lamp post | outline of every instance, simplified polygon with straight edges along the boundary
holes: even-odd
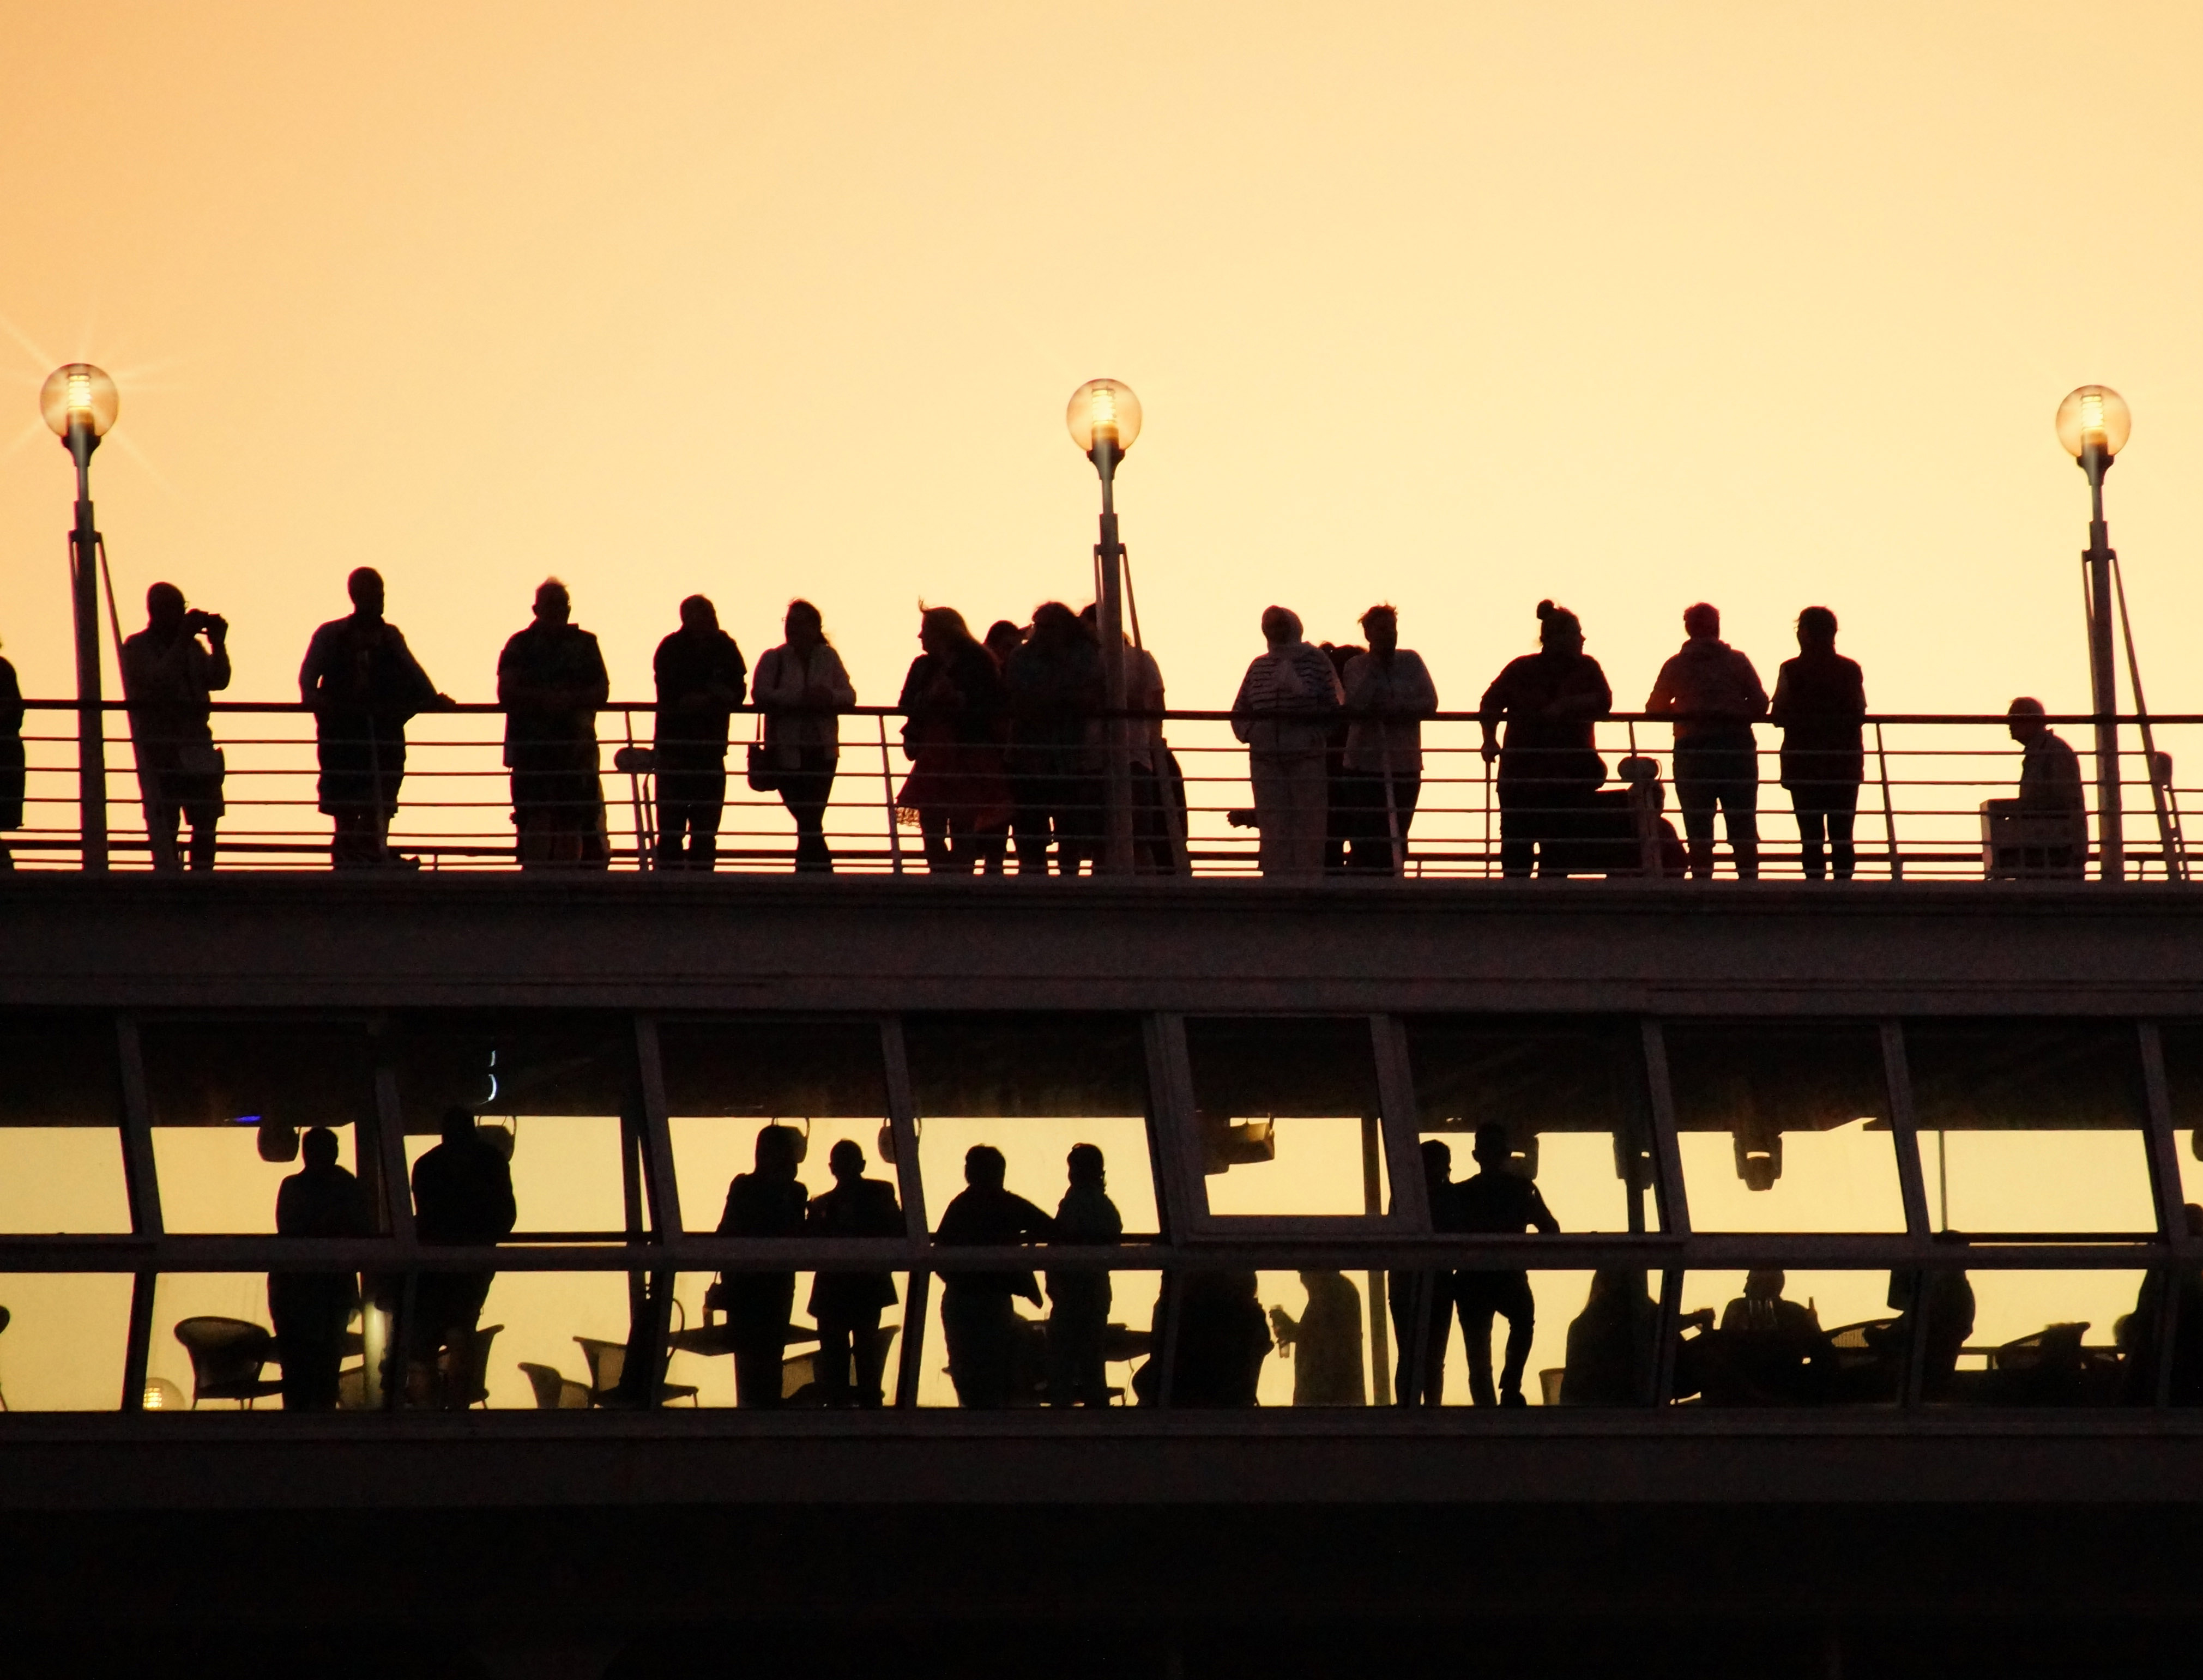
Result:
[[[80,866],[86,871],[103,872],[108,867],[103,731],[96,580],[99,541],[89,488],[89,460],[119,412],[119,393],[111,378],[97,366],[75,362],[56,369],[45,381],[39,398],[43,418],[70,451],[76,470],[75,523],[70,535],[73,602],[78,685]]]
[[[1123,551],[1113,502],[1115,468],[1140,432],[1143,416],[1139,401],[1128,386],[1107,378],[1090,380],[1073,392],[1066,417],[1074,444],[1095,463],[1102,487],[1099,539],[1095,552],[1101,577],[1097,611],[1107,708],[1111,714],[1105,730],[1107,768],[1105,868],[1111,873],[1131,874],[1133,857],[1131,767],[1125,708],[1127,703],[1123,629]]]
[[[2100,878],[2111,882],[2124,878],[2113,636],[2112,567],[2117,556],[2109,545],[2103,500],[2103,479],[2131,433],[2131,413],[2117,391],[2090,384],[2070,392],[2058,408],[2055,422],[2058,439],[2087,475],[2093,500],[2088,545],[2082,557],[2087,569],[2088,641],[2097,769]]]

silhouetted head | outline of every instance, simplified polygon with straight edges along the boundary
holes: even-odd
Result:
[[[1006,663],[1010,655],[1028,639],[1025,629],[1007,620],[998,620],[989,627],[982,643],[1000,663]]]
[[[2020,697],[2012,700],[2007,709],[2008,731],[2011,738],[2024,744],[2030,744],[2047,733],[2044,706],[2039,700],[2030,697]]]
[[[1540,622],[1540,645],[1548,651],[1567,653],[1580,652],[1585,640],[1580,621],[1574,612],[1547,599],[1538,603],[1535,614]]]
[[[1609,1267],[1598,1270],[1594,1273],[1587,1299],[1587,1304],[1614,1305],[1627,1300],[1649,1300],[1643,1271],[1630,1268]]]
[[[1772,1268],[1762,1268],[1749,1271],[1745,1286],[1745,1295],[1747,1300],[1772,1301],[1781,1299],[1787,1280],[1783,1271]]]
[[[1800,650],[1833,649],[1837,634],[1838,623],[1834,612],[1824,606],[1809,606],[1799,613],[1795,626]]]
[[[334,1130],[325,1127],[313,1127],[305,1133],[302,1141],[301,1152],[304,1165],[310,1169],[325,1170],[335,1164],[339,1158],[340,1149],[339,1139]]]
[[[766,1178],[794,1179],[798,1167],[797,1149],[800,1135],[794,1128],[772,1123],[760,1129],[756,1138],[753,1158],[756,1173]]]
[[[1381,659],[1389,658],[1397,647],[1398,631],[1397,610],[1391,604],[1379,604],[1367,610],[1358,621],[1367,640],[1369,651]]]
[[[1709,603],[1699,602],[1686,609],[1682,618],[1687,636],[1693,638],[1718,638],[1721,631],[1721,619],[1718,609]]]
[[[799,598],[789,602],[784,616],[783,628],[785,640],[789,645],[806,651],[825,641],[821,610],[807,600]]]
[[[1027,640],[1030,645],[1049,649],[1062,648],[1080,640],[1084,633],[1077,614],[1064,603],[1048,600],[1039,604],[1033,610],[1031,632]]]
[[[834,1145],[829,1154],[829,1167],[837,1182],[852,1182],[861,1179],[867,1161],[861,1146],[853,1140],[842,1139]]]
[[[442,1117],[441,1139],[445,1144],[458,1147],[464,1147],[477,1141],[477,1121],[473,1111],[457,1105],[446,1109]]]
[[[678,609],[682,629],[692,636],[701,636],[718,630],[719,622],[715,605],[708,598],[699,593],[682,599]]]
[[[950,607],[922,607],[919,640],[927,654],[942,655],[974,642],[967,626],[960,612]]]
[[[183,592],[174,585],[164,581],[153,584],[147,591],[146,602],[149,628],[163,636],[174,634],[181,628],[186,611],[186,601]]]
[[[983,1144],[972,1147],[967,1152],[965,1159],[965,1174],[966,1183],[976,1188],[1001,1188],[1006,1178],[1007,1163],[1002,1152],[995,1147]]]
[[[1302,639],[1302,622],[1296,613],[1281,606],[1273,605],[1265,609],[1261,618],[1261,633],[1271,647],[1276,649],[1291,645]]]
[[[1511,1141],[1506,1126],[1497,1122],[1485,1122],[1477,1127],[1473,1151],[1474,1158],[1485,1169],[1497,1170],[1508,1167],[1512,1158]]]
[[[372,568],[362,567],[355,569],[348,575],[346,586],[348,596],[357,612],[366,617],[379,619],[384,613],[386,603],[385,583],[380,573]]]
[[[561,580],[552,577],[546,579],[538,587],[534,597],[534,616],[537,622],[553,629],[564,628],[570,620],[571,611],[570,595]]]
[[[1448,1145],[1438,1139],[1426,1139],[1419,1145],[1426,1183],[1432,1187],[1442,1186],[1451,1182],[1451,1152]]]
[[[1069,1182],[1072,1185],[1102,1188],[1106,1181],[1106,1168],[1103,1152],[1096,1145],[1083,1142],[1074,1146],[1069,1152],[1066,1163]]]

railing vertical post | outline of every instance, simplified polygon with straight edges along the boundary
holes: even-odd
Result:
[[[877,716],[882,768],[883,793],[893,874],[900,875],[904,872],[902,849],[901,846],[892,764],[885,730],[885,713]]]
[[[1883,807],[1889,871],[1892,881],[1903,881],[1903,860],[1898,847],[1885,747],[1881,724],[1877,721],[1875,725],[1875,748],[1881,793]]]

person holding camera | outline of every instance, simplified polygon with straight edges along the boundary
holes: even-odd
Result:
[[[210,733],[210,694],[228,687],[233,671],[226,645],[227,622],[221,615],[188,609],[181,589],[166,581],[155,583],[147,592],[148,626],[123,641],[120,661],[145,811],[148,834],[155,869],[170,873],[180,868],[177,843],[180,821],[188,819],[192,831],[189,864],[195,871],[214,868],[217,823],[223,812],[225,761]]]

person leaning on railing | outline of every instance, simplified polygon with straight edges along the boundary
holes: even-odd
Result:
[[[1575,860],[1570,854],[1607,770],[1595,747],[1595,722],[1612,710],[1612,690],[1598,662],[1584,652],[1584,632],[1577,614],[1547,599],[1538,603],[1541,651],[1511,660],[1488,687],[1479,704],[1483,761],[1496,764],[1503,871],[1510,877],[1528,875],[1534,858],[1540,875],[1567,875]],[[1503,746],[1497,734],[1503,718],[1506,725]]]
[[[660,640],[653,659],[657,705],[653,734],[659,828],[656,864],[660,870],[713,870],[726,791],[725,757],[729,743],[731,710],[744,700],[747,670],[738,645],[721,627],[713,602],[700,593],[685,598],[679,606],[680,628]]]
[[[570,598],[564,582],[551,577],[535,591],[533,622],[506,641],[498,663],[498,698],[506,711],[505,762],[510,770],[518,861],[523,868],[583,864],[605,868],[608,860],[594,715],[608,700],[609,678],[594,635],[570,623]]]
[[[316,715],[318,809],[333,819],[332,868],[361,867],[394,862],[387,840],[406,767],[405,723],[422,710],[451,709],[454,702],[437,689],[408,647],[401,631],[385,619],[385,581],[375,569],[362,567],[349,574],[346,588],[355,611],[318,627],[310,640],[298,677],[302,703]]]

